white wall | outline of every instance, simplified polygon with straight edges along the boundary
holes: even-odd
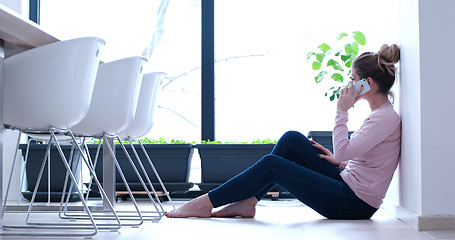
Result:
[[[20,14],[28,19],[29,13],[29,0],[0,0],[0,4],[2,4]]]
[[[421,152],[420,91],[420,81],[419,32],[418,0],[400,0],[399,23],[399,33],[401,57],[400,64],[400,82],[401,86],[400,91],[400,113],[402,117],[402,145],[399,177],[400,193],[400,200],[399,205],[417,214],[421,215]]]
[[[400,195],[399,206],[415,214],[418,221],[427,217],[449,216],[455,220],[455,175],[453,171],[455,167],[454,155],[455,143],[455,95],[453,91],[455,84],[453,77],[453,58],[455,51],[452,45],[455,41],[455,28],[451,27],[455,20],[455,1],[447,0],[400,0],[400,31],[401,65],[400,111],[402,116],[402,153],[399,174],[399,181]],[[421,229],[426,227],[417,226]]]
[[[453,91],[455,84],[453,77],[453,57],[455,53],[453,46],[455,39],[455,29],[453,25],[455,21],[455,1],[447,0],[420,0],[419,6],[420,10],[420,70],[421,97],[422,153],[422,215],[455,215],[455,190],[454,186],[455,178],[453,171],[455,167],[454,155],[455,145],[455,95]]]

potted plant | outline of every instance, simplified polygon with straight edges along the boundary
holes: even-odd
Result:
[[[366,45],[366,39],[363,33],[359,31],[355,31],[350,35],[344,32],[340,33],[336,38],[335,42],[330,44],[322,43],[314,50],[307,53],[307,61],[312,63],[311,64],[312,69],[318,73],[314,78],[316,83],[320,83],[321,81],[329,76],[334,81],[334,85],[324,94],[332,101],[336,98],[339,98],[339,90],[347,85],[346,79],[351,79],[351,71],[352,63],[359,53],[359,47]]]
[[[321,43],[315,50],[308,52],[307,59],[311,64],[312,70],[316,71],[315,82],[319,83],[329,75],[333,82],[333,86],[328,89],[325,95],[331,101],[338,99],[340,94],[339,91],[348,84],[348,80],[352,79],[351,72],[352,63],[359,53],[360,46],[364,46],[366,43],[366,39],[363,33],[359,31],[354,31],[350,35],[344,32],[341,33],[336,37],[335,42],[329,44],[325,43]],[[332,131],[309,131],[308,136],[333,152],[332,139]],[[349,132],[349,136],[353,133]]]
[[[151,160],[167,190],[173,194],[179,194],[187,192],[194,184],[189,181],[189,174],[191,161],[194,150],[193,144],[178,140],[172,140],[168,141],[163,139],[153,140],[146,138],[140,139]],[[133,170],[128,159],[121,146],[118,142],[115,146],[115,155],[132,191],[144,192],[145,191],[135,172]],[[140,159],[156,191],[163,191],[142,149],[138,143],[133,144]],[[125,147],[144,181],[147,182],[145,177],[129,144],[124,142]],[[118,172],[116,173],[116,191],[126,191],[126,188]],[[88,144],[91,159],[95,159],[98,144]],[[103,171],[101,162],[98,162],[95,170],[100,181],[103,181],[102,173]],[[98,159],[102,159],[103,153],[101,148]],[[91,189],[96,190],[96,186],[93,184]]]
[[[215,188],[246,169],[255,163],[265,155],[271,153],[277,141],[268,140],[254,140],[251,142],[227,142],[223,143],[219,141],[204,141],[200,144],[195,145],[199,153],[201,161],[201,183],[198,185],[202,192],[207,192],[214,188]],[[273,191],[285,192],[283,188],[278,188]]]

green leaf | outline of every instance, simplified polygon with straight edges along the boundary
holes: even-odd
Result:
[[[347,68],[351,68],[352,62],[352,60],[349,60],[349,61],[345,63],[345,65]]]
[[[316,78],[315,76],[316,83],[317,83],[321,82],[324,77],[327,73],[327,71],[321,71],[317,76]]]
[[[341,87],[332,87],[326,92],[325,96],[327,96],[331,91],[330,101],[332,101],[336,98],[339,98],[340,94],[339,92],[340,92]],[[336,90],[333,90],[334,89]]]
[[[353,55],[356,56],[357,56],[357,55],[359,51],[359,47],[357,43],[353,42],[352,44],[351,42],[351,50]]]
[[[312,64],[312,69],[315,70],[319,70],[321,67],[321,63],[319,62],[314,61]]]
[[[317,55],[313,52],[309,52],[307,55],[307,60],[308,60],[312,57],[310,56]]]
[[[352,45],[348,43],[344,45],[344,50],[345,48],[346,55],[352,54],[353,52],[351,46]]]
[[[320,45],[319,44],[318,48],[325,53],[326,52],[330,50],[331,48],[330,46],[325,43],[324,43]]]
[[[348,54],[350,55],[341,55],[341,58],[343,62],[345,62],[351,58],[352,54]]]
[[[331,77],[332,79],[338,82],[343,82],[343,76],[339,73],[334,73]]]
[[[340,56],[342,52],[342,50],[338,51],[335,55],[336,56]]]
[[[354,31],[353,34],[353,36],[357,43],[363,46],[364,45],[366,44],[366,39],[363,33],[359,31]]]
[[[320,54],[316,54],[316,58],[318,62],[322,63],[324,58],[326,55],[322,53],[318,53]]]
[[[348,34],[344,32],[341,33],[337,36],[336,40],[339,40],[346,36],[348,36]]]
[[[344,70],[341,64],[340,64],[336,61],[332,59],[330,59],[327,63],[327,67],[331,66],[335,69],[334,70],[344,71]]]

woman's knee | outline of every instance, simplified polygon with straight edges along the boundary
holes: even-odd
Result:
[[[267,167],[271,168],[275,168],[275,167],[280,165],[284,163],[281,162],[284,162],[282,158],[278,157],[277,155],[271,154],[266,154],[268,155],[264,155],[259,161],[258,164],[261,164],[266,166]]]
[[[306,138],[307,140],[307,137],[301,133],[297,131],[288,131],[284,134],[283,134],[282,138],[288,139],[291,140]]]

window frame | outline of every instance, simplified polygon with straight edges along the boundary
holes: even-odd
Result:
[[[29,0],[29,19],[34,22],[38,24],[40,24],[40,0]]]
[[[214,94],[215,90],[215,66],[214,23],[214,0],[201,0],[201,30],[202,34],[201,39],[201,102],[201,140],[216,140],[215,135],[215,98]]]

